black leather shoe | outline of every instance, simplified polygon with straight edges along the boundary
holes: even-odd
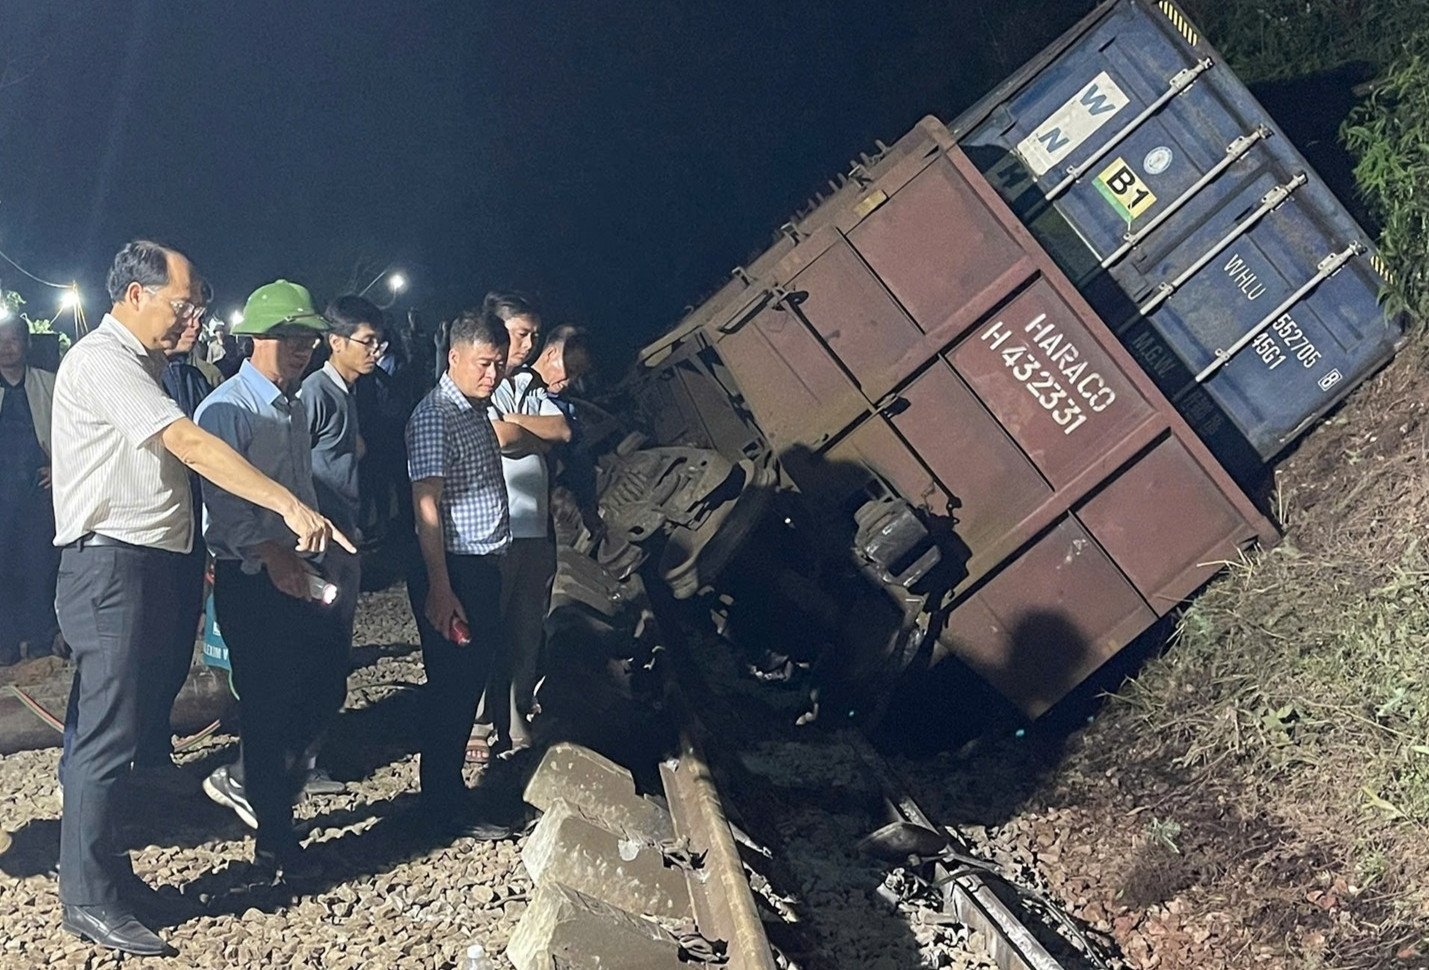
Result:
[[[513,832],[511,828],[504,825],[472,820],[458,823],[453,830],[458,838],[470,838],[480,841],[503,841],[513,838]]]
[[[101,946],[140,956],[175,956],[177,952],[138,920],[133,914],[117,906],[89,906],[63,905],[62,928],[68,932]]]

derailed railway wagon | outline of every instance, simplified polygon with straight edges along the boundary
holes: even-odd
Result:
[[[739,558],[720,572],[685,569],[679,597],[707,596],[722,623],[739,625],[742,607],[758,601],[761,624],[782,616],[779,649],[846,687],[845,707],[875,711],[895,679],[933,669],[954,655],[1032,718],[1041,714],[1249,547],[1275,543],[1278,531],[1239,484],[1393,353],[1399,330],[1380,310],[1378,264],[1369,241],[1284,139],[1269,159],[1225,143],[1219,114],[1173,105],[1218,61],[1172,4],[1114,0],[978,110],[963,140],[935,117],[853,165],[832,194],[783,226],[775,243],[668,334],[644,349],[627,387],[657,444],[708,449],[759,471],[776,495]],[[1046,166],[1047,182],[1007,175],[1044,148],[1042,110],[1012,111],[1029,90],[1070,119],[1084,94],[1058,58],[1087,58],[1088,36],[1124,108]],[[1169,128],[1191,160],[1223,152],[1228,161],[1174,173],[1180,187],[1132,205],[1097,188],[1114,153],[1157,125]],[[1228,233],[1265,282],[1268,311],[1222,306],[1223,275],[1249,305],[1241,278],[1220,266]],[[1221,66],[1212,104],[1230,104],[1260,132],[1250,148],[1273,137],[1272,126],[1242,85]],[[1288,318],[1316,345],[1316,360],[1272,368],[1260,338],[1270,333],[1284,353]],[[1098,197],[1129,218],[1119,243],[1100,241],[1078,218]],[[1117,251],[1126,269],[1067,275],[1087,254],[1045,244],[1053,237]],[[1152,17],[1165,42],[1122,60],[1096,26],[1111,24],[1133,39]],[[1115,75],[1124,67],[1145,73],[1147,57],[1181,58],[1197,69],[1167,64],[1172,94]],[[1296,210],[1272,218],[1264,195],[1280,177],[1297,182]],[[1169,384],[1164,359],[1191,373],[1191,386]],[[1166,277],[1182,292],[1148,304]]]

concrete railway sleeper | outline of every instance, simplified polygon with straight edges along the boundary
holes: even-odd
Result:
[[[525,801],[543,814],[522,851],[522,861],[536,886],[531,905],[513,935],[506,955],[519,970],[580,970],[616,966],[647,970],[705,965],[751,970],[774,970],[779,966],[765,932],[731,826],[699,737],[702,732],[660,650],[656,670],[663,677],[661,706],[671,717],[678,750],[657,765],[664,797],[640,794],[632,771],[589,748],[563,741],[547,749],[524,792]]]
[[[521,855],[536,886],[531,905],[512,938],[507,955],[520,970],[622,966],[654,970],[702,965],[770,970],[777,967],[708,767],[695,743],[684,734],[680,754],[659,766],[666,796],[661,801],[638,794],[629,771],[589,749],[563,742],[548,750],[526,791],[526,800],[544,812]]]
[[[900,870],[905,891],[937,893],[942,917],[967,927],[1001,970],[1107,970],[1095,944],[1052,902],[973,854],[955,830],[936,825],[896,780],[890,767],[859,731],[843,731],[836,734],[853,769],[864,774],[881,797],[892,820],[863,839],[857,849]],[[667,705],[682,723],[682,764],[661,767],[671,811],[690,817],[689,798],[678,794],[685,757],[694,755],[690,764],[704,766],[705,798],[713,808],[700,822],[709,822],[705,844],[724,843],[723,856],[711,860],[711,873],[695,897],[698,925],[731,942],[729,966],[803,966],[801,962],[770,947],[751,902],[756,894],[776,913],[767,916],[771,923],[797,917],[798,900],[781,897],[766,884],[758,894],[751,893],[749,880],[768,883],[757,871],[740,863],[735,842],[766,858],[773,854],[725,820],[710,764],[725,766],[739,757],[716,742],[730,736],[704,728],[699,710],[718,718],[713,708],[729,704],[704,678],[698,653],[707,654],[727,648],[717,637],[706,637],[680,622],[688,614],[655,590],[650,598],[659,615],[663,636]],[[1030,927],[1032,920],[1022,903],[1030,902],[1065,941],[1061,949],[1074,954],[1075,960],[1055,958]],[[845,966],[838,954],[818,953],[810,963]],[[1019,897],[1012,906],[994,891],[993,884],[1007,885]],[[886,902],[898,902],[888,885],[900,881],[892,878],[876,893]],[[726,795],[724,803],[733,814],[741,809],[738,795]],[[759,733],[757,728],[739,739],[746,742]],[[762,961],[772,951],[778,963]],[[683,831],[677,815],[676,832]]]

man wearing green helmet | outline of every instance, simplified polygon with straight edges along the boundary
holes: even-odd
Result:
[[[338,614],[322,594],[324,562],[299,556],[281,534],[281,523],[265,509],[204,483],[205,539],[215,558],[214,602],[216,619],[228,647],[241,718],[241,756],[236,764],[218,768],[204,781],[204,792],[256,829],[255,865],[296,880],[318,875],[316,867],[303,852],[293,829],[292,807],[306,777],[306,752],[341,707],[346,694],[347,646]],[[310,357],[329,324],[316,311],[306,288],[280,279],[254,290],[233,333],[254,338],[253,354],[232,378],[208,396],[195,414],[198,425],[228,443],[255,466],[309,504],[316,505],[308,422],[298,390]]]

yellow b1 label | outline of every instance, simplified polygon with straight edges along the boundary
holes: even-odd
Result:
[[[1099,192],[1128,220],[1135,219],[1156,203],[1156,197],[1123,158],[1117,158],[1097,176],[1094,183]]]

